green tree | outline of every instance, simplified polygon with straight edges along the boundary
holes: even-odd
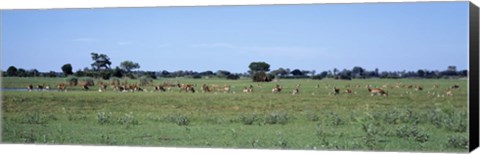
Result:
[[[10,66],[7,70],[7,76],[17,76],[17,71],[18,71],[16,67],[12,66]]]
[[[352,72],[353,76],[358,77],[364,77],[365,68],[364,70],[362,67],[356,66],[354,68],[353,66]]]
[[[252,73],[259,72],[264,71],[262,72],[266,72],[270,71],[270,65],[268,63],[264,62],[252,62],[249,66],[251,72],[252,70]]]
[[[125,70],[125,71],[130,73],[131,71],[131,70],[135,69],[139,69],[140,67],[141,66],[137,63],[135,63],[131,61],[126,60],[128,61],[125,61],[121,62],[120,67],[121,69]]]
[[[109,70],[110,68],[111,63],[110,58],[106,55],[105,54],[91,53],[92,59],[95,62],[91,64],[92,68],[94,71],[105,70]]]
[[[61,68],[65,76],[72,75],[73,73],[72,69],[73,71],[73,69],[71,64],[67,63],[68,64],[64,64]]]

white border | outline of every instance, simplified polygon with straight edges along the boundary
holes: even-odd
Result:
[[[280,4],[310,4],[315,3],[319,4],[324,3],[366,3],[389,2],[431,2],[432,0],[182,0],[171,1],[161,0],[0,0],[0,10],[25,9],[54,9],[77,8],[108,8],[131,7],[147,7],[170,6],[207,6],[230,5],[257,5]],[[219,149],[197,148],[177,148],[147,147],[105,146],[69,145],[33,145],[11,144],[0,144],[0,150],[4,153],[46,153],[50,154],[61,153],[122,153],[158,153],[162,152],[171,153],[220,153],[242,153],[257,154],[274,153],[278,154],[303,153],[347,153],[351,154],[356,153],[389,153],[396,154],[401,152],[372,152],[350,151],[314,151],[292,150],[258,150],[236,149]],[[470,1],[479,6],[480,0],[472,0]],[[432,1],[467,1],[465,0],[434,0]],[[479,154],[480,150],[476,149],[473,153]],[[402,152],[413,154],[412,152]],[[421,154],[428,154],[426,153],[418,153]]]

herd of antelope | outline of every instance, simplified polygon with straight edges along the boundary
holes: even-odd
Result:
[[[99,88],[98,91],[101,92],[106,91],[108,86],[110,85],[113,91],[124,92],[168,92],[176,89],[180,92],[189,92],[194,93],[196,92],[197,84],[184,84],[177,82],[175,83],[167,82],[154,86],[150,91],[141,87],[141,86],[135,83],[133,84],[127,82],[121,83],[117,80],[113,80],[110,84],[99,81],[97,84]],[[402,88],[407,89],[412,89],[406,91],[406,94],[412,93],[412,91],[423,91],[424,87],[421,85],[393,84],[388,85],[386,84],[379,87],[374,87],[371,85],[366,85],[365,88],[371,96],[389,96],[387,89],[398,89]],[[222,85],[216,84],[204,84],[200,86],[201,93],[236,93],[232,89],[230,85],[226,84]],[[357,91],[361,90],[362,85],[352,85],[348,84],[342,89],[336,86],[326,85],[325,88],[330,90],[329,95],[338,95],[342,93],[347,94],[357,94]],[[453,90],[457,90],[461,87],[456,84],[444,89],[444,93],[430,92],[427,93],[439,96],[453,96]],[[93,83],[83,82],[78,84],[84,91],[89,91]],[[50,85],[41,84],[43,85],[37,85],[36,90],[44,91],[49,91],[52,89]],[[272,93],[281,93],[284,88],[281,85],[277,84],[271,90]],[[57,90],[67,92],[67,87],[71,86],[64,83],[57,84]],[[253,93],[254,89],[254,86],[250,84],[249,86],[244,86],[242,92],[245,93]],[[292,90],[292,95],[296,95],[300,94],[301,86],[297,84]],[[36,88],[31,84],[27,86],[27,91],[32,91]],[[439,85],[435,84],[431,89],[440,89]],[[257,84],[257,88],[261,89],[263,87],[259,84]],[[316,89],[320,88],[320,83],[315,86]]]

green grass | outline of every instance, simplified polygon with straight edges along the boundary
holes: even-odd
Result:
[[[176,89],[170,92],[131,92],[127,93],[115,92],[108,88],[106,92],[99,93],[94,86],[91,91],[83,91],[78,87],[70,87],[68,92],[44,91],[2,91],[2,142],[9,143],[115,145],[179,147],[253,148],[270,149],[368,150],[401,151],[465,152],[469,149],[463,145],[468,142],[467,117],[467,80],[437,80],[415,79],[388,80],[378,79],[343,81],[327,79],[323,80],[306,80],[294,79],[268,83],[253,83],[249,80],[193,79],[180,79],[154,80],[155,85],[166,81],[197,84],[197,93],[180,92]],[[30,84],[48,84],[55,85],[61,82],[65,82],[65,78],[2,78],[2,88],[23,88]],[[398,84],[423,85],[424,91],[402,88],[385,88],[389,93],[388,97],[370,96],[365,85],[381,86],[385,84],[391,85]],[[200,93],[200,85],[205,84],[230,84],[234,93]],[[442,97],[444,89],[457,83],[462,88],[453,91],[454,97]],[[276,84],[281,84],[285,89],[279,94],[272,94],[271,90]],[[251,84],[255,87],[252,94],[242,93],[242,88]],[[291,95],[291,91],[297,84],[301,84],[300,95]],[[330,95],[334,86],[342,88],[340,95]],[[354,93],[350,94],[342,93],[348,84]],[[439,84],[439,89],[432,89],[434,84]],[[145,86],[147,90],[152,90],[154,86]],[[320,88],[315,88],[318,83]]]

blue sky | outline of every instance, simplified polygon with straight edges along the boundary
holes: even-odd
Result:
[[[444,70],[450,65],[455,65],[459,69],[468,69],[468,2],[428,2],[426,3],[385,3],[351,4],[287,5],[255,6],[176,7],[140,8],[80,9],[34,10],[1,10],[1,66],[4,71],[10,66],[27,69],[37,69],[41,71],[60,71],[63,64],[72,63],[74,71],[89,67],[92,61],[89,53],[94,52],[106,54],[111,58],[112,66],[118,66],[122,61],[131,60],[140,64],[140,70],[157,71],[166,70],[171,71],[182,70],[205,71],[227,70],[239,73],[246,72],[251,61],[265,61],[271,65],[271,69],[284,68],[323,71],[335,68],[342,70],[360,66],[368,70],[394,71],[426,69],[433,70]]]

